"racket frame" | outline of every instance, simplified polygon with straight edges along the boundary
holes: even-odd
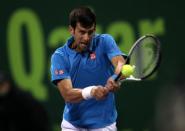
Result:
[[[120,81],[126,81],[124,80],[133,81],[140,81],[145,79],[149,77],[156,71],[160,64],[161,60],[161,48],[160,44],[161,46],[159,39],[155,36],[151,34],[147,34],[143,36],[138,39],[133,45],[130,50],[126,59],[126,60],[125,64],[129,64],[130,58],[130,56],[134,50],[135,47],[136,49],[137,44],[141,41],[147,37],[152,37],[155,41],[157,45],[157,49],[159,53],[158,54],[158,59],[156,64],[154,68],[150,73],[145,76],[141,78],[136,78],[131,75],[131,76]],[[115,81],[118,81],[122,74],[121,71],[115,79]]]

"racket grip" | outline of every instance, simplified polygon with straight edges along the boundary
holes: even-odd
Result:
[[[115,82],[116,81],[117,82],[121,76],[122,75],[121,71],[118,75],[117,74],[115,78],[113,78]]]

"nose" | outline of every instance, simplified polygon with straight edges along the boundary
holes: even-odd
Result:
[[[90,40],[90,35],[87,33],[85,33],[83,37],[84,41],[87,42]]]

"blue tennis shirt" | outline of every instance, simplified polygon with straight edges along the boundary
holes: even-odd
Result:
[[[120,55],[124,55],[120,50],[111,35],[106,34],[97,34],[92,38],[89,49],[87,52],[80,53],[70,48],[70,44],[74,41],[73,37],[69,38],[64,46],[57,49],[54,53],[51,58],[51,78],[54,84],[56,80],[65,79],[71,79],[74,88],[80,88],[82,89],[88,86],[97,85],[105,85],[109,77],[114,74],[114,68],[110,60],[115,56]],[[66,102],[63,115],[64,119],[66,120],[75,126],[78,127],[91,129],[104,127],[111,124],[116,121],[117,115],[115,104],[114,95],[113,93],[109,93],[105,99],[97,101],[97,100],[93,98],[89,100],[83,100],[78,103],[70,103]]]

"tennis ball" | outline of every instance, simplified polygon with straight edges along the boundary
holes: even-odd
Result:
[[[124,64],[126,65],[123,65],[122,70],[123,71],[121,71],[123,76],[126,77],[128,77],[134,73],[134,70],[135,66],[132,66],[128,64]]]

